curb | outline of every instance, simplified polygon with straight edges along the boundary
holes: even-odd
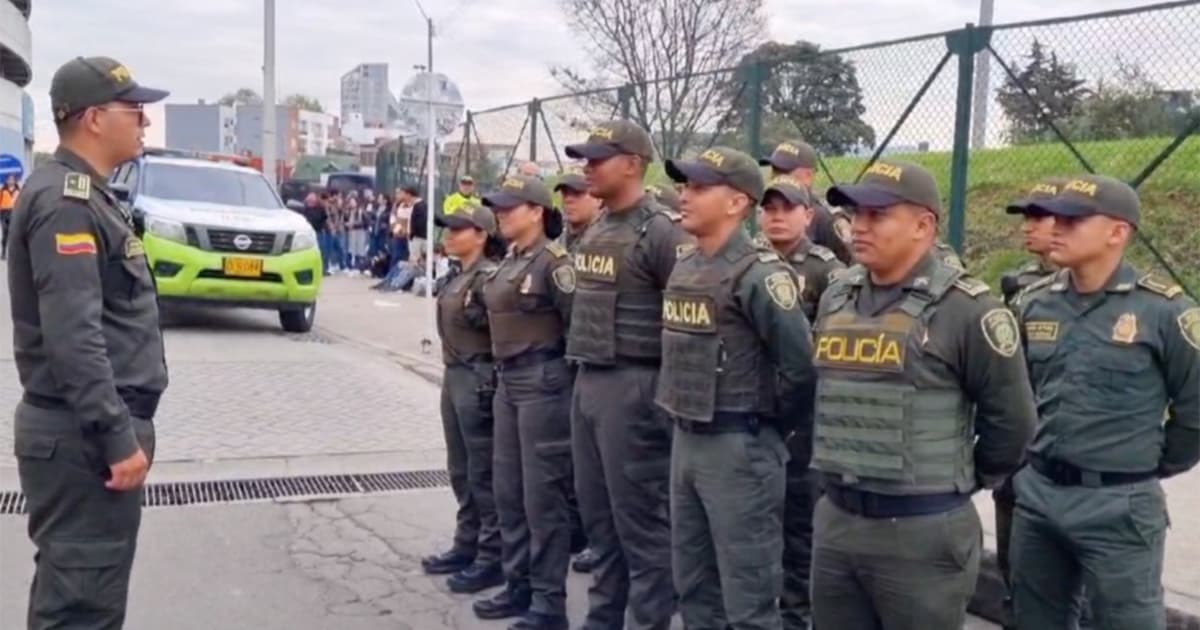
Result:
[[[411,353],[394,350],[384,345],[374,343],[346,335],[325,327],[317,326],[318,330],[323,334],[341,343],[371,351],[383,355],[392,362],[434,385],[440,387],[443,380],[444,367],[440,361]]]

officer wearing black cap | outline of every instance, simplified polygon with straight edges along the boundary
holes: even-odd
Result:
[[[525,615],[509,628],[516,630],[566,629],[565,583],[570,555],[570,532],[567,500],[571,461],[571,429],[567,421],[570,402],[570,371],[564,358],[565,336],[569,324],[576,279],[567,249],[552,241],[562,232],[562,219],[546,186],[537,177],[513,176],[505,179],[498,190],[484,197],[484,203],[496,212],[501,233],[512,244],[508,254],[482,289],[491,329],[492,353],[499,371],[494,407],[494,488],[503,544],[503,564],[508,583],[506,589],[491,599],[476,602],[473,609],[480,618],[493,619]]]
[[[1036,203],[1050,199],[1057,195],[1060,187],[1068,180],[1060,177],[1051,177],[1035,184],[1025,198],[1006,207],[1006,213],[1010,215],[1020,215],[1023,219],[1021,229],[1024,240],[1024,249],[1036,259],[1001,277],[1001,291],[1007,304],[1014,308],[1018,295],[1034,284],[1058,270],[1049,260],[1049,256],[1054,223],[1053,216],[1032,208]]]
[[[774,150],[770,156],[759,160],[760,165],[771,167],[771,178],[786,175],[800,182],[807,192],[812,195],[812,188],[819,159],[816,150],[809,144],[797,139],[781,142]],[[839,260],[845,264],[850,264],[852,260],[848,232],[849,220],[843,216],[837,216],[814,196],[813,218],[808,229],[808,236],[811,241],[832,251]]]
[[[496,388],[488,317],[482,296],[482,283],[496,271],[495,258],[502,254],[498,240],[496,219],[488,208],[469,205],[457,210],[455,214],[436,216],[436,224],[444,229],[444,250],[461,264],[461,271],[454,275],[437,297],[437,323],[441,339],[445,369],[441,395],[441,411],[447,454],[447,468],[458,507],[453,545],[449,551],[421,560],[426,574],[452,574],[447,583],[452,592],[473,593],[504,583],[500,560],[501,542],[492,484],[493,436],[493,395]]]
[[[141,106],[164,99],[168,92],[139,86],[126,66],[104,56],[70,60],[54,73],[49,92],[60,143],[51,161],[32,172],[13,212],[8,273],[14,329],[14,355],[24,394],[15,413],[15,453],[29,517],[28,533],[38,550],[27,620],[30,629],[73,627],[116,628],[122,627],[141,514],[142,487],[153,457],[155,441],[152,420],[167,377],[154,283],[141,242],[134,233],[130,216],[107,188],[107,178],[119,165],[140,155],[148,119]]]
[[[695,161],[666,161],[666,172],[673,180],[688,183],[682,194],[682,227],[697,238],[696,247],[679,258],[664,295],[663,361],[655,401],[675,425],[671,467],[672,559],[682,621],[687,628],[782,628],[778,602],[782,583],[782,513],[788,452],[783,437],[796,427],[809,434],[815,381],[810,327],[800,311],[800,294],[794,271],[774,251],[755,244],[742,226],[765,191],[762,176],[754,158],[733,149],[718,147],[704,151]]]
[[[851,209],[854,254],[858,263],[835,281],[822,298],[816,321],[816,365],[819,376],[813,461],[823,478],[823,494],[814,513],[812,591],[815,627],[845,630],[886,628],[961,628],[979,569],[982,529],[970,495],[982,487],[995,487],[1017,467],[1035,424],[1033,401],[1014,315],[989,294],[987,286],[933,256],[941,205],[935,178],[921,166],[900,162],[876,162],[855,185],[836,186],[828,192],[829,203]]]
[[[587,180],[581,170],[571,170],[564,174],[555,186],[554,191],[562,196],[565,224],[563,232],[558,241],[573,254],[584,232],[600,216],[602,201],[591,195],[588,190]]]
[[[811,242],[807,237],[807,230],[813,215],[814,204],[806,186],[789,175],[775,177],[767,186],[759,217],[760,237],[797,272],[800,306],[808,322],[814,320],[820,298],[830,283],[845,267],[830,250]],[[785,629],[808,630],[811,620],[810,582],[813,509],[819,492],[817,474],[810,467],[812,440],[811,430],[793,432],[787,440],[791,456],[787,468],[787,485],[784,518],[783,594],[780,605]]]
[[[1064,268],[1033,291],[1021,303],[1023,334],[1040,420],[1028,457],[1030,463],[1014,477],[1017,500],[1010,551],[1017,628],[1060,628],[1073,621],[1074,593],[1085,584],[1096,627],[1120,629],[1166,628],[1161,577],[1168,517],[1161,480],[1191,470],[1200,460],[1200,310],[1178,285],[1138,271],[1123,258],[1141,221],[1138,194],[1122,181],[1090,174],[1066,181],[1054,198],[1033,202],[1031,209],[1055,216],[1050,262]]]
[[[677,255],[689,240],[668,213],[644,189],[644,175],[654,153],[648,133],[631,122],[618,120],[600,124],[590,131],[586,142],[566,147],[570,158],[586,160],[585,173],[591,194],[605,202],[603,214],[584,234],[574,254],[579,281],[568,339],[567,356],[580,365],[572,401],[572,432],[576,487],[589,544],[597,559],[589,595],[588,628],[620,628],[628,613],[628,629],[665,628],[674,612],[674,590],[671,582],[668,483],[671,432],[652,402],[661,359],[663,295]]]

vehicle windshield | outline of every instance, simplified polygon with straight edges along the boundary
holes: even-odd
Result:
[[[281,203],[264,177],[259,174],[205,167],[192,167],[176,164],[148,163],[146,167],[143,190],[144,194],[161,199],[218,204],[230,206],[246,206],[260,208],[282,208]]]

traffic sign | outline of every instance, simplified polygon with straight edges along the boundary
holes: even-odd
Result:
[[[15,175],[17,180],[20,181],[24,174],[24,169],[21,160],[13,155],[0,153],[0,183],[7,179],[9,175]]]

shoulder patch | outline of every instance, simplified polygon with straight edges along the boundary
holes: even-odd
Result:
[[[546,245],[546,250],[552,254],[556,258],[565,258],[568,254],[567,249],[561,244],[553,240]]]
[[[836,255],[829,249],[820,245],[813,245],[809,251],[810,254],[826,262],[830,262],[836,259]]]
[[[1173,299],[1179,296],[1183,291],[1182,287],[1177,284],[1162,281],[1152,274],[1147,274],[1138,279],[1137,285],[1144,289],[1163,296],[1169,299]]]
[[[798,302],[799,291],[791,273],[784,271],[780,271],[769,274],[765,279],[766,288],[773,302],[783,310],[793,310]]]
[[[70,172],[65,176],[64,183],[63,196],[86,201],[90,199],[91,187],[90,176],[82,173]]]
[[[975,278],[969,277],[961,277],[953,283],[955,287],[973,297],[977,297],[990,292],[990,287],[984,282]]]
[[[1195,350],[1200,350],[1200,307],[1194,307],[1187,310],[1180,315],[1177,320],[1184,338]]]
[[[556,287],[564,294],[570,294],[574,293],[576,286],[576,279],[574,267],[568,264],[562,265],[553,270],[552,274],[552,279]]]
[[[97,255],[97,246],[95,237],[90,233],[55,233],[55,245],[57,254],[66,256],[81,255]]]
[[[981,324],[985,339],[988,344],[996,353],[1008,358],[1015,356],[1020,343],[1016,319],[1012,312],[1006,308],[997,308],[989,311],[982,317]]]

